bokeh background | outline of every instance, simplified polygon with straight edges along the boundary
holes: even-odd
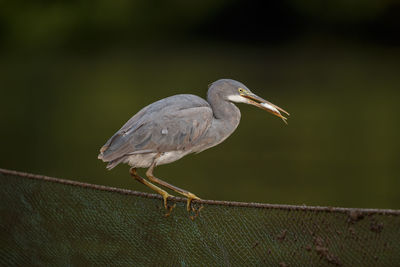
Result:
[[[244,83],[257,94],[286,109],[292,114],[288,126],[268,113],[250,106],[241,105],[242,121],[235,133],[223,143],[198,155],[190,155],[172,164],[158,167],[155,172],[158,177],[195,193],[202,198],[256,202],[379,208],[400,208],[400,121],[399,117],[400,83],[400,4],[397,0],[265,1],[229,1],[225,0],[173,1],[122,0],[116,1],[16,1],[0,1],[0,86],[1,94],[0,117],[0,167],[93,183],[144,191],[149,190],[129,177],[127,165],[122,165],[109,172],[97,157],[99,147],[134,114],[147,104],[174,94],[190,93],[205,97],[208,84],[220,78],[232,78]]]

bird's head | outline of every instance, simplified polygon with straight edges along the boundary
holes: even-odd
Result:
[[[226,100],[237,103],[243,103],[250,104],[257,107],[267,111],[279,117],[286,123],[287,118],[282,115],[281,112],[287,115],[291,115],[281,108],[258,96],[252,92],[243,84],[237,81],[229,79],[222,79],[213,83],[210,87],[215,87],[220,89],[220,92]]]

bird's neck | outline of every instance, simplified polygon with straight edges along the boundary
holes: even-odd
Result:
[[[225,99],[217,93],[213,94],[209,92],[207,99],[213,111],[214,119],[210,130],[213,132],[218,132],[217,136],[219,136],[218,141],[221,142],[227,138],[237,127],[240,121],[241,115],[239,108],[231,102]]]

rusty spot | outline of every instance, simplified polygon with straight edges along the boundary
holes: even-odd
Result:
[[[350,223],[354,223],[363,219],[364,218],[364,214],[360,211],[355,209],[348,212],[348,222]]]
[[[370,230],[373,232],[377,233],[381,233],[382,229],[383,231],[383,225],[384,227],[383,223],[379,223],[375,221],[372,221],[370,225]]]
[[[258,240],[257,242],[256,240],[254,244],[252,247],[252,249],[256,248],[259,244]]]
[[[304,248],[308,251],[311,251],[312,246],[310,245],[308,245]]]
[[[280,262],[279,265],[281,267],[287,267],[288,265],[284,262]]]
[[[353,227],[349,227],[348,229],[351,235],[355,236],[356,234],[356,232],[354,228]]]
[[[333,264],[337,266],[341,266],[342,264],[339,258],[335,255],[331,253],[326,245],[324,240],[320,237],[315,237],[314,240],[315,250],[318,255],[329,263]]]
[[[285,228],[281,233],[276,236],[277,240],[282,241],[284,241],[286,237],[287,231]]]

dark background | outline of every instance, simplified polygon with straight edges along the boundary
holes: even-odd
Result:
[[[0,118],[0,167],[93,183],[145,191],[149,190],[129,177],[127,165],[122,165],[109,172],[97,157],[98,150],[115,131],[142,107],[161,98],[180,93],[190,93],[205,97],[208,84],[220,78],[232,78],[245,83],[252,91],[289,111],[292,115],[287,126],[268,113],[250,106],[240,105],[243,120],[235,133],[223,143],[198,155],[190,155],[172,164],[156,168],[156,175],[175,185],[190,190],[202,198],[275,203],[381,208],[400,208],[400,143],[399,94],[400,80],[400,3],[394,0],[318,1],[234,1],[216,0],[196,1],[65,1],[54,1],[4,1],[0,3],[0,81],[1,95]]]

